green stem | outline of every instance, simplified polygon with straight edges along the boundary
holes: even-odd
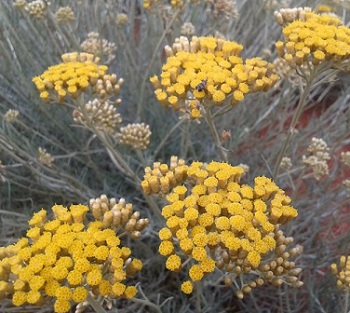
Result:
[[[160,151],[163,147],[166,142],[174,131],[177,130],[182,123],[185,122],[186,119],[182,118],[174,125],[170,131],[168,131],[166,135],[165,135],[160,143],[156,149],[154,153],[154,158],[156,158]]]
[[[107,313],[103,308],[100,303],[93,298],[90,293],[89,294],[88,292],[87,301],[91,307],[95,310],[96,313]]]
[[[133,150],[135,151],[138,158],[140,162],[143,166],[143,167],[147,167],[149,165],[142,152],[143,151],[141,151],[137,149]]]
[[[112,144],[108,139],[108,137],[104,134],[95,129],[94,125],[90,122],[90,118],[85,111],[83,102],[80,97],[77,101],[77,105],[80,110],[84,116],[84,117],[87,122],[87,126],[90,127],[93,132],[105,147],[110,158],[116,167],[120,170],[126,175],[134,179],[134,181],[138,189],[141,190],[148,205],[153,211],[157,218],[161,218],[161,211],[155,201],[149,197],[144,194],[141,187],[141,179],[137,175],[137,174],[129,165],[124,159],[122,155],[114,148]]]
[[[279,173],[281,162],[284,156],[290,142],[293,134],[295,130],[296,125],[299,119],[304,107],[306,103],[306,100],[310,93],[313,81],[313,75],[311,74],[309,79],[306,81],[306,85],[304,91],[302,88],[302,82],[300,82],[300,86],[301,94],[296,111],[295,112],[291,123],[288,131],[287,136],[279,152],[277,160],[275,169],[273,175],[273,179],[276,180]]]
[[[208,123],[209,129],[212,135],[216,146],[218,150],[219,154],[221,160],[227,162],[227,154],[224,150],[223,146],[222,146],[220,138],[215,125],[214,122],[210,109],[206,109],[204,115],[207,125]]]
[[[348,313],[350,311],[348,310],[349,304],[349,293],[350,292],[346,291],[345,298],[344,309],[344,313]]]
[[[182,131],[181,144],[181,148],[180,157],[186,160],[188,151],[189,144],[188,146],[189,141],[188,134],[189,136],[190,120],[187,120],[187,121],[184,126],[184,130]]]
[[[201,291],[202,284],[201,286],[201,281],[197,282],[197,283],[195,287],[196,299],[196,313],[201,313],[201,295],[202,289]]]
[[[135,298],[131,299],[132,302],[143,304],[144,306],[148,306],[148,307],[153,309],[153,311],[158,313],[162,313],[162,311],[159,306],[153,303],[148,300],[139,299]]]

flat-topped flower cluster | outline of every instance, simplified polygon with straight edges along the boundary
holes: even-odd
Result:
[[[307,62],[314,65],[318,65],[322,62],[332,62],[334,67],[340,67],[346,63],[345,66],[349,66],[348,62],[350,54],[350,31],[349,27],[342,25],[340,19],[336,17],[327,15],[319,15],[314,12],[304,12],[302,20],[297,19],[287,24],[283,29],[284,41],[277,41],[276,46],[279,56],[285,58],[288,63],[293,67],[299,66]]]
[[[211,37],[192,37],[191,43],[186,37],[181,37],[175,41],[171,49],[168,45],[165,49],[168,56],[166,63],[163,65],[160,77],[154,76],[150,79],[154,86],[157,99],[164,107],[171,107],[177,111],[186,107],[185,101],[192,98],[198,100],[201,104],[209,106],[209,104],[220,105],[224,103],[226,99],[230,99],[230,103],[234,105],[243,100],[246,94],[261,91],[266,91],[272,87],[279,78],[273,71],[274,66],[260,58],[255,58],[243,60],[239,55],[243,48],[243,46],[235,42]],[[200,109],[195,107],[189,107],[190,114],[193,119],[200,117]]]
[[[237,275],[251,272],[262,273],[259,278],[268,281],[281,277],[296,276],[300,271],[294,269],[295,264],[286,260],[292,255],[285,255],[281,258],[278,272],[272,274],[264,275],[272,268],[263,260],[272,254],[278,258],[285,252],[286,246],[292,241],[286,242],[279,226],[287,223],[297,216],[297,211],[290,204],[291,199],[270,179],[262,176],[255,178],[253,187],[240,183],[240,179],[244,171],[241,167],[218,162],[212,162],[207,165],[201,162],[194,162],[187,168],[179,161],[169,171],[165,171],[166,164],[158,165],[153,171],[148,170],[145,176],[145,180],[142,184],[146,193],[165,193],[168,204],[163,207],[162,214],[166,221],[166,227],[159,231],[159,236],[162,241],[159,247],[160,254],[167,257],[166,266],[170,271],[180,271],[183,267],[182,263],[187,259],[192,260],[188,272],[190,280],[186,281],[182,286],[182,292],[191,293],[193,288],[193,282],[202,280],[204,276],[219,268],[223,271]],[[150,191],[149,186],[156,186],[155,176],[162,182],[172,171],[180,173],[178,181],[172,183],[170,188],[166,188],[164,183]],[[300,251],[294,251],[293,256]]]
[[[80,94],[90,88],[91,93],[100,99],[105,99],[109,96],[114,95],[118,95],[123,79],[118,80],[116,74],[107,74],[108,66],[98,64],[99,58],[94,56],[93,54],[72,52],[62,55],[63,62],[59,64],[50,67],[40,75],[33,78],[33,82],[40,93],[40,98],[47,102],[56,102],[61,103],[69,96],[76,99]],[[119,104],[121,100],[117,99],[115,103]]]
[[[135,258],[130,258],[131,250],[127,247],[123,247],[113,226],[122,226],[127,224],[126,217],[136,220],[131,223],[135,226],[139,216],[132,215],[132,206],[125,211],[125,205],[120,204],[114,209],[119,217],[119,223],[113,223],[113,220],[103,218],[108,208],[103,212],[100,219],[89,223],[86,222],[85,216],[89,208],[83,205],[72,205],[68,208],[58,205],[51,207],[55,218],[51,220],[47,220],[47,211],[43,209],[37,213],[35,213],[29,223],[30,228],[25,237],[21,239],[15,244],[0,248],[0,299],[11,298],[14,306],[21,306],[26,304],[35,305],[43,304],[53,298],[55,312],[60,313],[68,312],[72,304],[84,302],[90,294],[99,295],[113,299],[118,297],[133,298],[137,292],[136,288],[125,284],[127,277],[132,276],[142,268],[142,262]],[[148,224],[147,220],[143,225],[142,229]],[[126,223],[121,223],[121,218]],[[96,216],[96,204],[94,210]]]

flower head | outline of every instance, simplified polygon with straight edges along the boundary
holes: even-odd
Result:
[[[89,208],[82,205],[71,205],[69,209],[60,205],[56,205],[51,208],[55,216],[53,220],[48,220],[46,211],[42,210],[34,214],[29,223],[31,228],[27,233],[27,238],[20,239],[16,244],[1,248],[0,261],[0,299],[11,297],[14,305],[19,306],[27,304],[38,304],[50,299],[55,298],[54,311],[64,313],[69,311],[73,303],[79,303],[85,301],[89,292],[105,297],[114,298],[122,296],[130,299],[136,295],[136,289],[132,286],[125,287],[121,293],[113,286],[117,283],[121,284],[128,276],[132,276],[142,269],[142,261],[130,258],[131,250],[122,246],[114,227],[120,228],[120,224],[106,223],[103,215],[98,217],[103,221],[87,222],[85,216]],[[123,216],[125,228],[132,232],[132,228],[128,223],[132,222],[136,231],[140,232],[148,222],[138,218],[140,214],[132,214],[132,207],[130,203]],[[109,212],[108,207],[105,213]],[[94,205],[97,201],[92,201]]]
[[[276,43],[277,51],[280,57],[284,57],[291,67],[301,66],[306,63],[315,66],[325,62],[331,62],[341,68],[344,62],[349,59],[350,51],[350,31],[349,27],[341,25],[341,21],[336,17],[325,15],[321,16],[309,11],[303,13],[302,18],[296,19],[286,24],[283,29],[284,38],[284,42],[280,41]]]
[[[40,93],[40,97],[45,101],[53,101],[62,102],[68,96],[75,98],[79,96],[81,93],[90,88],[101,98],[105,98],[107,94],[118,94],[122,80],[117,80],[116,75],[107,75],[108,66],[98,64],[99,59],[92,54],[86,53],[77,53],[75,52],[62,55],[63,62],[57,65],[49,67],[46,71],[39,76],[33,78],[33,82]]]
[[[168,57],[166,63],[163,67],[160,77],[155,76],[150,79],[155,89],[155,95],[162,105],[166,107],[171,107],[176,111],[180,110],[189,111],[191,118],[194,119],[200,117],[201,105],[221,105],[229,98],[232,105],[236,104],[244,99],[246,94],[259,91],[267,91],[278,80],[278,76],[273,72],[273,65],[266,62],[259,58],[248,59],[244,61],[239,55],[243,48],[239,43],[211,37],[193,37],[190,43],[186,37],[181,37],[174,42],[172,49],[168,45],[165,49]],[[187,97],[191,94],[190,98]]]
[[[107,40],[100,37],[99,33],[95,32],[90,32],[88,35],[86,40],[82,42],[81,47],[82,51],[87,52],[85,53],[90,53],[101,58],[105,57],[107,58],[106,62],[112,61],[115,57],[114,51],[117,49],[115,44]]]
[[[190,281],[183,284],[181,288],[185,293],[191,293],[193,286],[191,282],[201,280],[217,267],[228,273],[255,272],[263,271],[262,265],[269,262],[268,256],[274,255],[278,258],[282,249],[286,249],[286,245],[292,243],[277,239],[283,235],[278,226],[289,222],[297,216],[297,211],[289,205],[290,199],[284,193],[271,179],[264,177],[255,178],[253,187],[239,183],[244,172],[242,168],[238,166],[234,167],[226,163],[212,162],[206,165],[201,162],[193,162],[186,170],[185,179],[174,188],[168,190],[167,198],[168,204],[163,209],[162,213],[167,221],[167,226],[160,231],[159,236],[162,241],[159,247],[159,251],[162,255],[167,256],[166,267],[173,272],[181,269],[181,257],[186,256],[192,257],[192,261],[184,261],[190,265],[188,272]],[[287,275],[294,265],[282,271]],[[274,277],[282,274],[276,272]]]
[[[134,149],[139,150],[146,150],[150,142],[151,132],[149,127],[150,126],[143,123],[135,123],[133,124],[128,124],[127,126],[123,127],[120,128],[120,132],[118,134],[119,139],[121,144],[132,146]]]
[[[67,24],[75,20],[75,16],[74,12],[71,7],[67,6],[63,7],[61,7],[56,11],[55,16],[57,23],[62,25]]]

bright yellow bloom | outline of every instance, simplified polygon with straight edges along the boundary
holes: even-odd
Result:
[[[244,99],[244,94],[259,91],[265,91],[272,87],[278,78],[272,71],[273,65],[266,62],[258,58],[246,61],[246,65],[239,55],[243,47],[235,42],[209,37],[193,37],[190,43],[185,37],[181,37],[171,50],[170,46],[166,48],[169,52],[166,64],[163,65],[160,79],[154,75],[150,80],[155,89],[155,94],[159,102],[166,107],[171,107],[175,110],[189,111],[192,119],[200,117],[200,110],[190,105],[185,101],[179,101],[179,98],[186,98],[187,93],[195,97],[199,104],[208,105],[212,103],[216,105],[221,105],[225,100],[233,95],[233,105]],[[256,88],[256,81],[267,78],[266,84],[261,88]]]
[[[98,65],[95,61],[93,55],[85,54],[77,54],[63,55],[62,58],[65,62],[51,67],[39,76],[33,78],[33,81],[39,91],[41,92],[40,97],[44,100],[48,99],[49,95],[51,95],[61,102],[65,97],[67,91],[70,96],[75,97],[77,96],[79,92],[83,92],[88,86],[94,87],[98,78],[102,79],[108,69],[108,67],[102,65]]]
[[[125,291],[126,287],[125,285],[119,282],[115,283],[114,283],[112,287],[112,291],[116,296],[120,296],[123,295],[124,291]]]
[[[181,291],[185,293],[186,294],[191,294],[193,290],[193,285],[191,281],[186,281],[182,283],[181,287]]]
[[[16,244],[5,247],[0,247],[0,294],[13,298],[13,304],[17,306],[28,304],[37,305],[42,304],[50,298],[57,298],[54,306],[55,312],[69,312],[72,300],[78,303],[85,301],[89,292],[93,292],[98,295],[107,296],[111,294],[115,297],[117,293],[113,293],[112,284],[120,283],[125,280],[127,275],[131,276],[142,269],[142,262],[136,258],[126,264],[126,260],[130,259],[131,250],[127,247],[119,247],[120,241],[116,234],[115,229],[107,228],[101,219],[86,225],[85,215],[89,209],[82,205],[73,205],[68,208],[56,204],[52,209],[54,216],[54,220],[48,222],[45,209],[35,214],[29,222],[32,227],[27,233],[29,238],[22,238]],[[118,296],[132,298],[136,293],[136,288],[131,286],[122,288],[120,284]],[[129,216],[138,221],[138,216],[132,213],[131,204],[125,204],[125,210],[130,210]],[[187,223],[183,223],[185,233]]]
[[[80,303],[85,301],[88,295],[88,292],[84,287],[80,286],[76,288],[75,288],[72,294],[72,300],[77,303]]]
[[[170,255],[174,250],[174,247],[172,242],[170,241],[162,241],[159,247],[159,253],[164,256]]]
[[[12,301],[13,305],[18,306],[22,306],[27,300],[27,293],[23,291],[17,291],[13,293]]]
[[[180,259],[177,255],[177,248],[190,259],[191,265],[188,274],[192,281],[200,280],[206,275],[214,271],[217,265],[221,270],[229,272],[244,271],[248,273],[253,269],[258,268],[260,264],[277,246],[276,239],[270,234],[280,232],[279,225],[287,223],[297,216],[297,211],[289,205],[291,200],[272,180],[265,177],[256,177],[253,186],[246,185],[239,183],[244,170],[239,166],[234,167],[226,163],[212,162],[206,165],[201,162],[194,162],[186,170],[186,181],[176,187],[176,192],[170,190],[166,198],[169,204],[164,207],[163,212],[168,228],[162,229],[159,234],[162,241],[159,247],[159,251],[162,255],[169,256],[166,262],[166,267],[171,270],[176,271],[180,269]],[[185,293],[192,291],[193,286],[186,283],[182,289]],[[184,198],[179,200],[179,195]],[[183,190],[179,192],[181,185]]]
[[[200,266],[201,265],[194,265],[190,268],[189,273],[190,278],[194,281],[197,281],[202,279],[204,275],[203,271]]]
[[[176,271],[176,270],[180,269],[181,265],[181,259],[178,255],[174,254],[170,256],[169,256],[166,262],[166,268],[172,271]]]
[[[131,299],[135,297],[137,293],[137,291],[136,287],[132,286],[128,286],[124,292],[124,296],[128,299]]]
[[[39,291],[35,290],[30,290],[27,295],[27,302],[30,304],[34,304],[38,303],[41,299],[41,293]]]
[[[56,290],[55,295],[56,298],[62,300],[70,300],[72,296],[72,292],[69,287],[65,286],[61,286]]]
[[[162,241],[166,240],[170,240],[172,236],[172,235],[171,231],[167,228],[162,228],[159,232],[159,237]]]
[[[58,313],[65,313],[69,311],[71,307],[70,301],[66,300],[57,299],[55,302],[54,307],[55,312]]]
[[[337,68],[342,68],[343,62],[345,69],[345,64],[350,55],[350,28],[342,25],[339,19],[329,16],[322,16],[309,12],[304,21],[296,20],[292,22],[283,28],[284,39],[284,43],[280,41],[276,44],[277,51],[280,57],[284,57],[291,67],[300,66],[307,62],[316,66],[322,62],[332,62],[337,65]]]

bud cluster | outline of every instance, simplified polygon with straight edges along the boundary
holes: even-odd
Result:
[[[350,257],[348,256],[341,256],[338,265],[334,263],[331,266],[331,270],[334,276],[336,276],[337,280],[337,286],[341,291],[350,292]]]
[[[41,0],[35,0],[29,3],[25,6],[25,10],[33,17],[39,19],[43,19],[46,17],[47,13],[47,9],[50,4],[51,3]]]
[[[108,134],[112,135],[116,133],[116,128],[122,121],[122,117],[117,111],[116,107],[107,100],[95,99],[88,102],[81,108],[73,110],[73,116],[74,122],[84,125],[88,127],[91,125],[97,130],[104,131]]]
[[[168,194],[171,189],[183,183],[187,177],[187,170],[188,166],[185,164],[185,160],[180,159],[176,156],[172,156],[170,160],[170,165],[166,164],[162,164],[158,162],[153,163],[153,168],[149,167],[145,167],[145,172],[144,179],[141,183],[142,188],[146,195],[159,194]]]
[[[313,172],[313,175],[316,180],[320,180],[323,176],[328,175],[329,171],[327,161],[330,160],[329,149],[326,142],[322,139],[316,138],[312,138],[312,141],[307,150],[309,152],[309,156],[302,155],[302,162],[311,168]]]
[[[277,228],[274,233],[274,238],[276,241],[276,247],[273,253],[269,259],[261,263],[256,272],[257,277],[256,278],[245,283],[236,293],[237,297],[241,299],[246,294],[252,291],[252,289],[262,285],[265,283],[270,283],[275,286],[279,286],[285,283],[294,288],[302,287],[303,283],[299,278],[302,269],[295,267],[295,262],[291,260],[300,255],[304,251],[301,245],[297,245],[293,248],[289,247],[293,242],[293,237],[285,237],[282,231]],[[239,269],[235,269],[234,273],[225,277],[225,284],[230,284],[240,273]],[[245,272],[243,268],[241,272]]]
[[[275,11],[274,13],[275,21],[281,26],[285,26],[290,23],[296,20],[305,21],[306,21],[306,13],[308,12],[312,12],[312,9],[309,7],[299,7],[295,8],[288,8],[282,9],[279,11]]]
[[[345,151],[347,152],[341,152],[341,163],[345,166],[350,167],[350,151]]]
[[[220,18],[230,19],[234,19],[238,18],[239,14],[238,15],[237,5],[235,0],[220,0],[212,1],[214,0],[209,0],[208,3],[207,14],[212,16],[217,19]]]
[[[107,59],[106,61],[107,63],[111,61],[115,58],[115,54],[113,53],[117,50],[115,43],[109,42],[108,40],[101,38],[99,33],[95,32],[89,32],[86,40],[82,42],[81,47],[82,51],[93,54],[100,57],[101,58],[106,57]]]
[[[180,34],[181,32],[181,35],[189,37],[194,35],[196,30],[195,31],[195,26],[190,22],[185,22],[181,27]]]
[[[291,159],[288,157],[283,157],[281,161],[280,167],[282,170],[286,170],[286,171],[290,169],[292,166],[293,165]]]
[[[46,150],[46,149],[39,147],[38,150],[39,157],[39,161],[43,164],[49,167],[51,167],[54,160],[55,160]]]
[[[67,24],[75,20],[75,16],[74,12],[71,7],[67,6],[63,7],[61,7],[56,11],[55,16],[57,23],[63,25],[63,24]]]
[[[122,26],[127,24],[128,20],[128,15],[124,13],[120,13],[116,15],[116,21],[117,25]]]
[[[130,234],[133,239],[139,238],[141,235],[141,233],[149,223],[149,218],[140,218],[140,211],[134,211],[132,203],[127,203],[123,197],[117,202],[115,198],[108,199],[107,195],[102,195],[98,198],[90,200],[89,206],[95,219],[103,222],[103,228],[113,228],[118,229],[123,228],[126,232]]]
[[[4,118],[7,123],[12,123],[16,121],[19,115],[19,112],[20,111],[11,109],[9,110],[5,113]]]
[[[152,133],[149,126],[144,123],[132,123],[134,124],[129,124],[125,127],[121,127],[117,136],[119,139],[121,144],[127,145],[137,150],[146,150],[150,142],[150,138]]]
[[[106,74],[101,77],[101,78],[97,80],[96,84],[94,87],[94,91],[98,97],[99,98],[104,100],[108,97],[116,96],[120,93],[120,89],[124,81],[123,77],[118,79],[116,74]],[[119,105],[121,102],[121,98],[120,100],[119,98],[115,100],[115,105]]]

